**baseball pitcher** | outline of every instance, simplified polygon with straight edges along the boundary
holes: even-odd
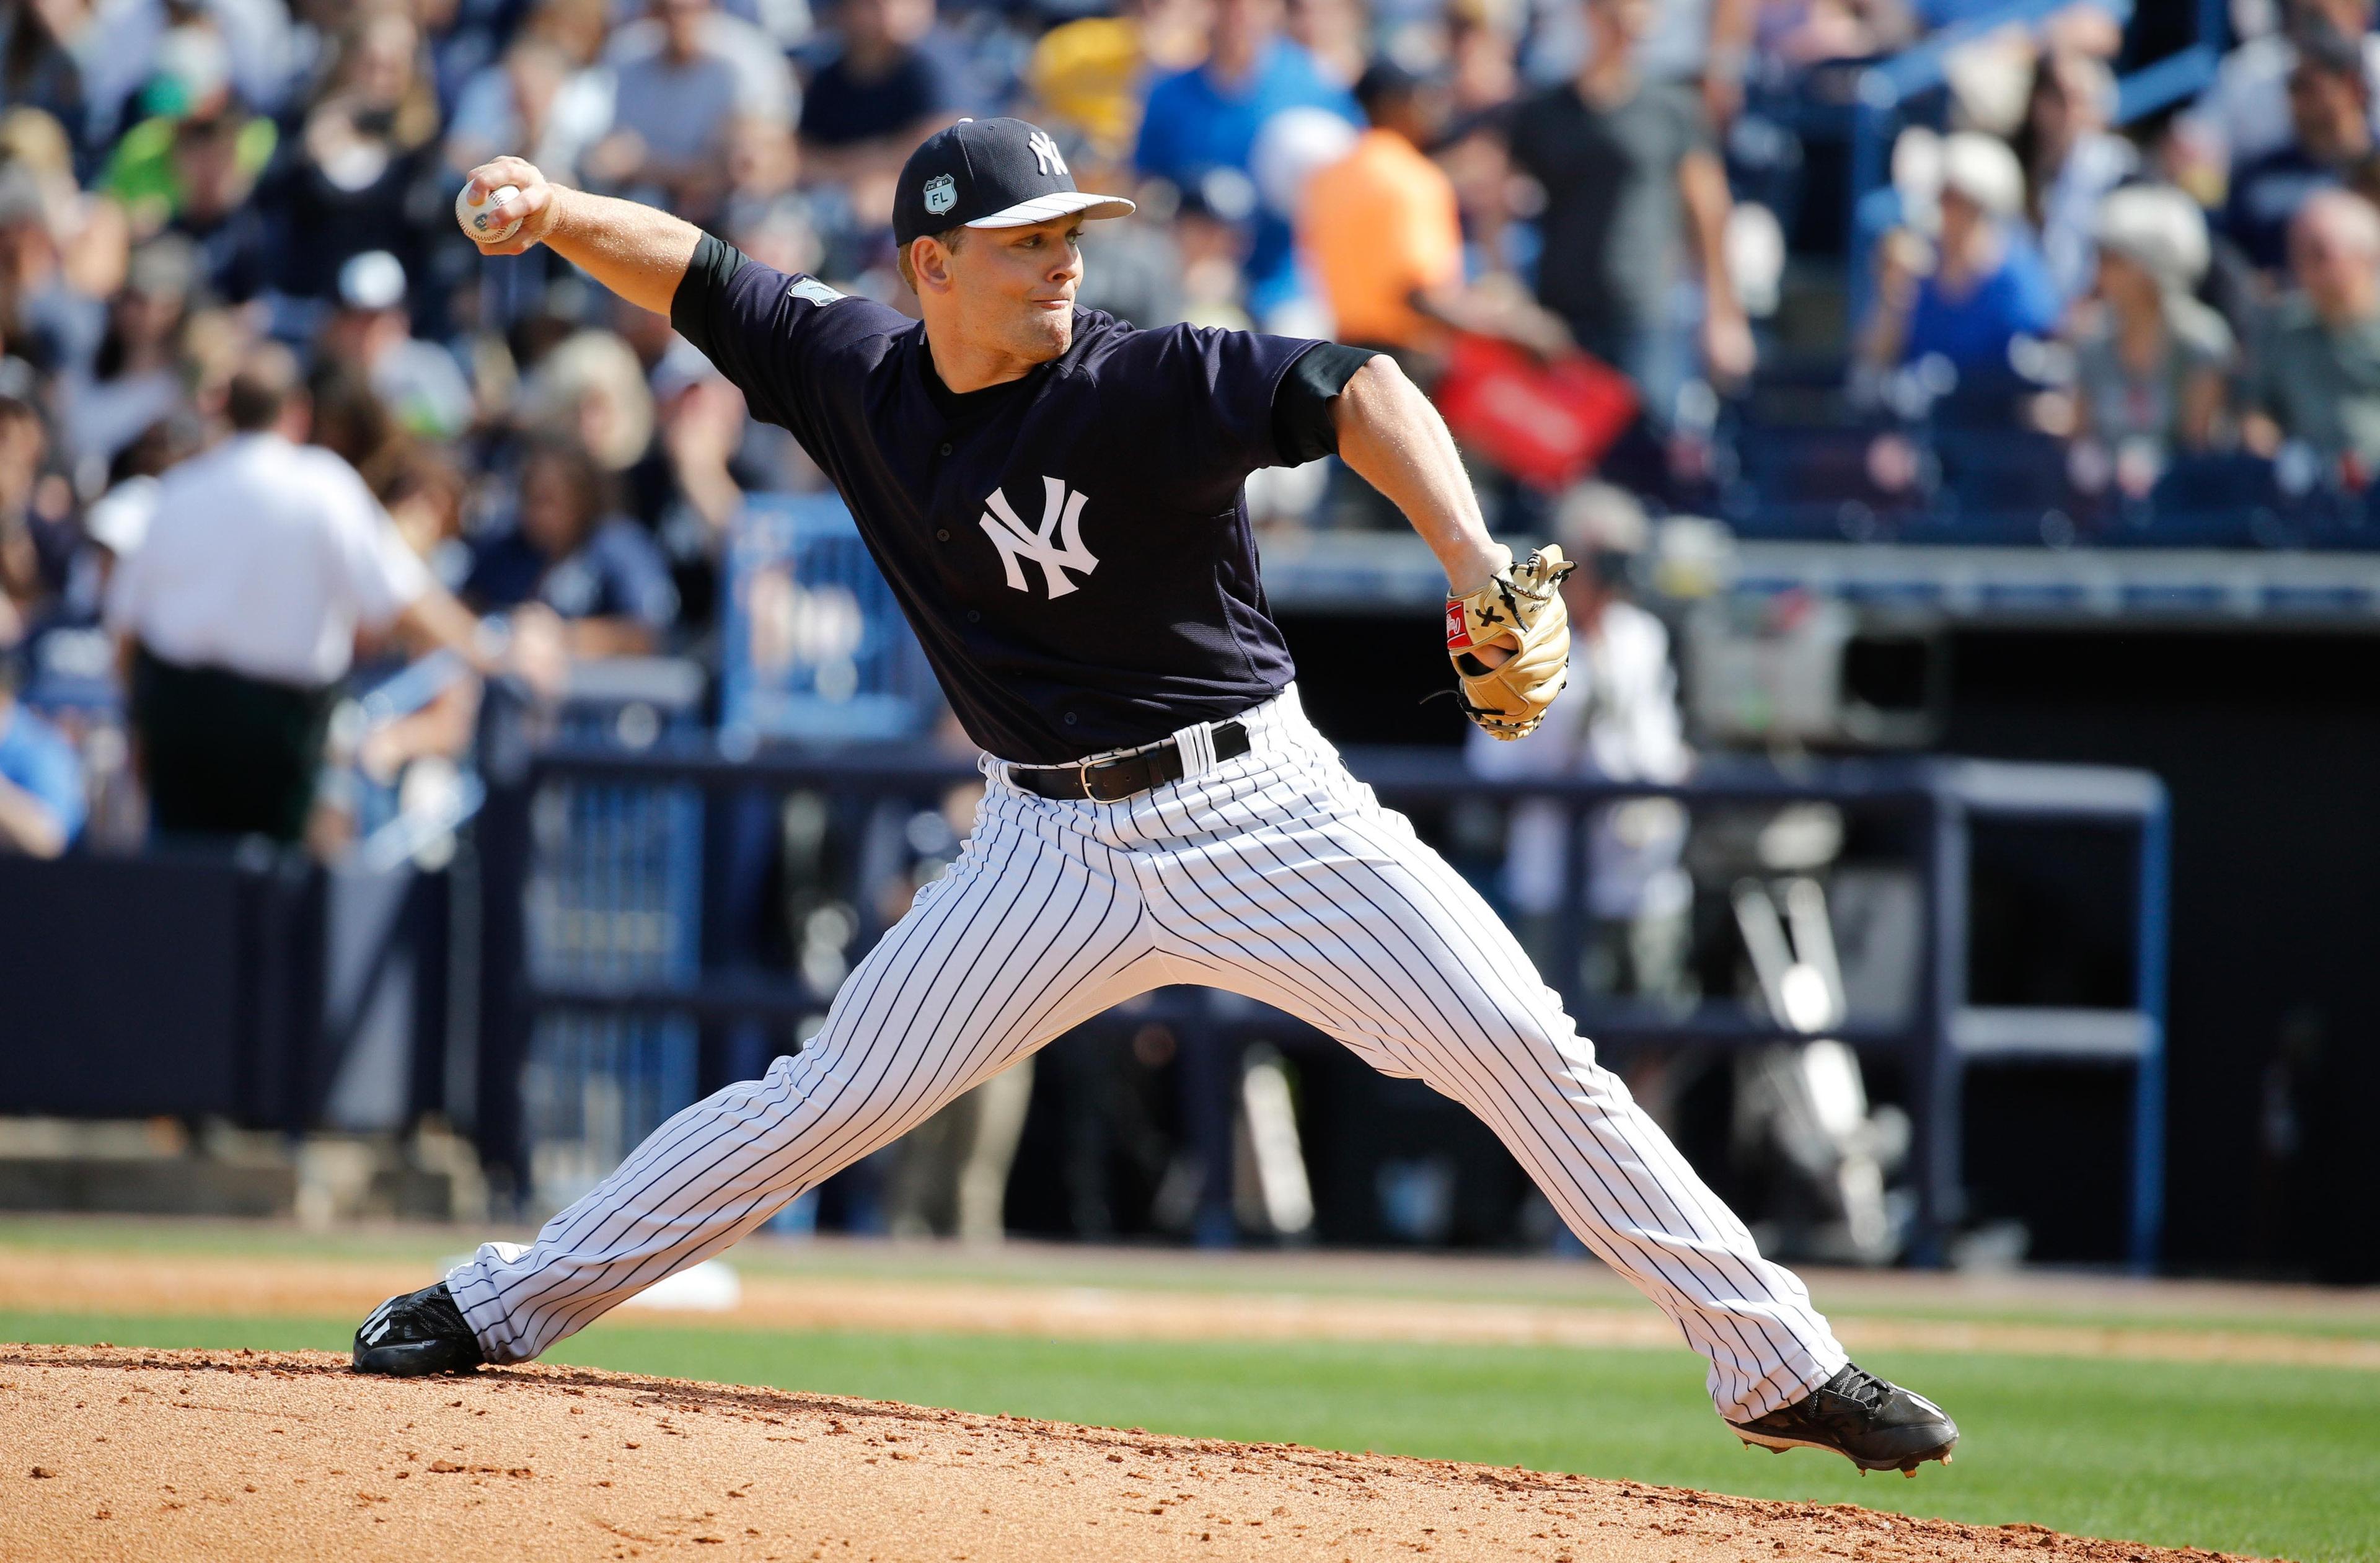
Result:
[[[516,188],[489,208],[505,254],[545,243],[625,298],[663,313],[746,394],[754,415],[790,430],[836,483],[969,733],[985,751],[986,796],[965,854],[853,972],[807,1048],[677,1114],[526,1248],[491,1242],[436,1286],[383,1303],[356,1336],[357,1371],[415,1375],[530,1360],[657,1280],[727,1248],[801,1192],[897,1137],[958,1095],[1118,1001],[1164,984],[1213,985],[1296,1013],[1388,1073],[1422,1079],[1489,1123],[1585,1244],[1665,1311],[1704,1358],[1718,1412],[1748,1444],[1833,1449],[1870,1471],[1949,1460],[1959,1432],[1938,1407],[1852,1366],[1797,1278],[1768,1260],[1609,1072],[1481,898],[1351,774],[1301,711],[1290,655],[1268,612],[1242,491],[1251,470],[1337,454],[1406,515],[1447,573],[1446,637],[1467,713],[1499,738],[1529,733],[1563,684],[1568,644],[1558,549],[1519,562],[1491,540],[1442,422],[1389,358],[1330,344],[1183,325],[1148,332],[1076,307],[1082,224],[1131,212],[1129,200],[1079,191],[1050,136],[1024,121],[965,120],[926,140],[899,176],[894,235],[924,321],[766,267],[665,212],[551,185],[528,162],[505,157],[472,172],[468,200]]]

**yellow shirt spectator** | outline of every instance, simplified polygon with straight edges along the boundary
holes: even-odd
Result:
[[[1463,273],[1462,233],[1455,192],[1450,178],[1408,139],[1393,131],[1377,128],[1365,132],[1349,156],[1315,175],[1307,185],[1298,236],[1336,319],[1338,338],[1344,342],[1407,348],[1429,348],[1442,340],[1442,329],[1412,308],[1413,294],[1461,282]]]

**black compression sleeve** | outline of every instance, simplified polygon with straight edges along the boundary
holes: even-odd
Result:
[[[690,343],[711,357],[710,305],[724,290],[748,258],[733,246],[706,232],[701,238],[673,297],[670,314],[673,327]]]
[[[1330,405],[1360,368],[1377,355],[1372,350],[1323,342],[1301,354],[1277,385],[1272,409],[1272,436],[1284,466],[1301,465],[1337,452],[1337,435]]]

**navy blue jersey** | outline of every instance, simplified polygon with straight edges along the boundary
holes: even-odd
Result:
[[[1242,489],[1249,471],[1316,454],[1283,446],[1275,394],[1311,341],[1184,326],[1144,332],[1099,312],[1077,309],[1071,350],[1014,382],[953,396],[934,374],[921,325],[881,305],[777,272],[707,238],[674,300],[673,323],[745,393],[754,416],[789,430],[840,490],[970,737],[994,756],[1043,765],[1155,740],[1193,722],[1227,719],[1272,696],[1293,677],[1292,658],[1267,609]]]

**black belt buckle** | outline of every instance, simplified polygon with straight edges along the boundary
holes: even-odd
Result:
[[[1145,754],[1119,757],[1114,760],[1076,767],[1086,798],[1103,803],[1115,803],[1162,783],[1164,770],[1157,757],[1176,748],[1170,740]]]

